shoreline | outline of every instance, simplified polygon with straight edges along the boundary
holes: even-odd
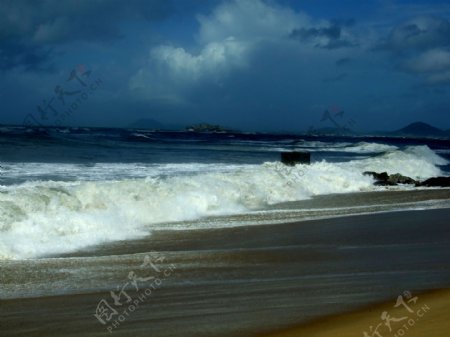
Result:
[[[9,337],[18,336],[101,336],[109,333],[94,317],[96,306],[101,299],[111,299],[110,293],[125,283],[130,271],[141,273],[142,258],[149,252],[156,251],[166,256],[163,266],[174,265],[176,270],[145,303],[114,331],[113,336],[148,336],[149,331],[156,337],[224,336],[245,337],[265,334],[344,312],[350,312],[381,301],[391,300],[404,291],[409,289],[413,294],[435,289],[450,288],[450,253],[448,246],[450,231],[448,224],[450,209],[437,210],[406,211],[306,221],[282,224],[171,232],[157,232],[149,238],[134,242],[123,242],[96,250],[96,256],[47,259],[36,264],[32,261],[1,264],[0,283],[3,289],[23,291],[29,286],[40,289],[43,297],[2,300],[0,307],[0,330]],[[150,282],[142,282],[142,289],[150,286]],[[127,290],[136,295],[131,285]]]
[[[152,233],[144,237],[125,241],[129,247],[140,246],[154,239],[158,245],[166,237],[177,237],[181,235],[194,236],[198,233],[245,228],[257,228],[261,226],[285,226],[291,224],[309,223],[316,221],[332,221],[333,219],[405,212],[423,211],[441,209],[450,209],[450,188],[429,188],[427,189],[401,190],[357,192],[339,194],[319,195],[310,199],[276,204],[264,210],[258,210],[254,213],[219,216],[195,220],[200,223],[204,222],[210,224],[218,221],[219,225],[210,227],[195,227],[191,229],[184,228],[182,224],[189,224],[189,221],[185,221],[165,224],[161,226],[151,225],[156,229],[148,228]],[[121,242],[113,241],[73,252],[54,255],[49,257],[80,257],[124,254],[133,253],[133,249],[123,249],[127,247]],[[248,224],[239,224],[234,226],[220,225],[222,223],[226,224],[232,222],[244,222]],[[346,212],[349,207],[361,207],[357,212]],[[430,207],[430,203],[440,203],[444,204],[440,207]],[[427,206],[430,208],[420,208],[421,203],[429,203],[423,207]],[[330,208],[330,212],[323,212],[325,208]],[[176,226],[182,226],[177,229],[172,229]],[[366,210],[361,211],[365,206]]]

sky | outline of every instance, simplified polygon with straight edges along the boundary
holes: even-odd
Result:
[[[331,126],[321,121],[324,111],[345,111],[339,116],[341,124],[350,123],[356,131],[394,130],[416,121],[422,121],[444,129],[450,129],[450,3],[446,0],[418,1],[397,0],[337,1],[314,0],[142,0],[0,0],[0,123],[9,124],[127,127],[142,119],[154,120],[169,128],[204,122],[247,131],[301,131],[309,128]]]

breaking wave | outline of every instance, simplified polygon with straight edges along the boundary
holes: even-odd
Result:
[[[173,170],[172,174],[150,174],[144,178],[109,180],[65,182],[57,181],[37,181],[8,186],[0,186],[0,259],[16,259],[31,258],[73,251],[95,244],[142,237],[151,233],[152,224],[197,219],[208,216],[244,213],[282,202],[308,199],[313,196],[334,193],[343,193],[374,190],[372,177],[362,175],[364,171],[386,171],[391,174],[398,173],[418,179],[423,179],[443,174],[438,166],[447,164],[446,160],[438,156],[425,145],[398,150],[394,150],[375,157],[341,163],[317,162],[310,165],[298,165],[292,168],[288,168],[279,163],[272,162],[259,165],[243,165],[231,167],[226,170],[211,170],[206,167],[215,165],[199,165],[198,170],[182,171]]]

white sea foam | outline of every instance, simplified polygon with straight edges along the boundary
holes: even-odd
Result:
[[[349,163],[355,168],[363,169],[369,171],[383,172],[385,171],[390,174],[399,173],[417,179],[424,179],[443,174],[439,167],[441,165],[445,165],[449,162],[436,154],[426,146],[411,146],[413,147],[408,147],[402,151],[398,150],[387,152],[385,154],[358,161],[353,161]]]
[[[144,178],[67,182],[45,181],[29,181],[23,184],[0,187],[0,259],[13,259],[30,258],[72,251],[100,243],[141,237],[151,232],[152,224],[197,219],[207,216],[243,213],[281,202],[307,199],[316,195],[374,190],[372,178],[361,173],[368,170],[403,174],[419,179],[423,179],[442,174],[438,166],[448,163],[425,146],[408,148],[403,151],[395,150],[376,157],[342,163],[317,162],[310,165],[298,165],[293,168],[288,168],[279,163],[266,163],[262,165],[249,165],[229,166],[191,164],[147,166],[148,176]],[[136,164],[122,164],[124,170],[136,169]]]
[[[160,164],[138,163],[99,163],[92,165],[61,163],[56,164],[52,163],[0,163],[0,174],[9,181],[19,181],[21,182],[33,180],[57,180],[57,177],[63,177],[67,180],[84,181],[115,180],[163,176],[193,174],[201,172],[228,172],[236,169],[240,167],[239,165],[223,164],[216,164],[212,165],[208,164],[191,163],[183,164]]]
[[[398,149],[398,147],[390,145],[378,143],[374,143],[362,142],[355,145],[346,147],[342,149],[340,149],[344,152],[349,152],[365,154],[370,153],[381,153],[389,151],[393,151]]]
[[[294,149],[302,150],[307,150],[311,152],[341,152],[363,154],[370,154],[383,153],[389,151],[397,150],[399,148],[395,146],[379,143],[360,142],[356,144],[346,143],[328,143],[317,141],[312,141],[310,142],[304,142],[295,146]],[[269,150],[276,151],[290,151],[294,148],[285,148],[276,147]]]

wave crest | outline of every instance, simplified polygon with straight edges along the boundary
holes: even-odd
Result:
[[[213,171],[115,181],[65,182],[41,181],[0,187],[0,259],[13,259],[30,258],[73,251],[88,246],[106,242],[136,238],[149,234],[152,224],[196,219],[207,216],[243,213],[281,202],[307,199],[316,195],[374,190],[372,177],[362,175],[363,171],[386,171],[391,174],[397,172],[420,180],[442,174],[438,166],[448,163],[425,146],[407,148],[403,151],[395,150],[376,157],[342,163],[317,162],[310,165],[298,165],[290,169],[280,163],[266,163],[262,165],[238,166],[227,172]]]

